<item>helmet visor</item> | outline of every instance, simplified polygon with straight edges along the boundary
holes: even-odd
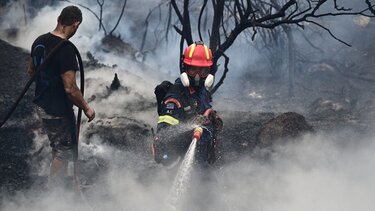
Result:
[[[188,66],[186,70],[186,72],[189,76],[194,77],[198,74],[201,78],[204,78],[208,76],[210,72],[210,68],[204,67],[200,67]]]

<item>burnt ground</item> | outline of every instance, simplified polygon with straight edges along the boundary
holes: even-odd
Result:
[[[363,87],[357,86],[360,93],[373,83],[367,80],[365,85],[361,79],[346,76],[335,67],[326,65],[309,68],[307,72],[298,76],[306,78],[309,84],[301,84],[295,99],[308,99],[302,100],[307,108],[307,112],[301,115],[296,113],[284,113],[277,109],[269,108],[270,112],[226,111],[219,111],[224,120],[224,132],[219,135],[218,159],[215,166],[220,168],[224,163],[236,161],[241,155],[251,154],[252,150],[257,147],[263,147],[274,140],[299,136],[307,132],[320,131],[331,131],[336,129],[351,128],[359,134],[370,130],[374,111],[370,98],[375,91],[370,90],[361,98],[357,98],[357,94],[347,93],[341,84],[356,86],[359,82]],[[40,123],[35,115],[32,102],[33,90],[30,89],[6,125],[0,129],[0,160],[0,178],[0,193],[15,193],[20,190],[26,190],[37,183],[45,183],[45,175],[36,175],[34,163],[41,165],[49,155],[49,145],[45,143],[40,146],[34,146],[33,140],[36,134],[44,134],[40,130]],[[89,140],[101,139],[106,141],[100,143],[114,147],[121,151],[129,150],[135,153],[143,167],[132,163],[144,174],[148,175],[143,169],[153,165],[150,159],[149,143],[152,137],[151,126],[143,122],[127,117],[104,117],[97,118],[85,131],[84,139]],[[26,69],[28,53],[5,42],[0,40],[0,103],[0,117],[3,118],[28,80]],[[81,158],[83,183],[93,184],[98,177],[98,173],[106,170],[109,160],[104,157],[98,157],[83,149]],[[258,83],[268,84],[271,91],[280,89],[282,82],[269,83],[268,79],[259,80],[259,77],[253,80],[249,79],[243,82],[249,90]],[[132,109],[153,109],[151,104],[141,96]],[[282,97],[268,93],[271,99],[263,99],[270,105],[277,105],[273,100],[278,100],[280,104],[289,105],[289,101],[282,102]],[[262,100],[253,101],[244,88],[242,100],[246,103],[255,105]],[[332,78],[336,79],[334,86],[329,83],[324,84],[324,80],[330,82]],[[323,90],[320,94],[316,91],[317,87]],[[88,142],[88,147],[96,147]]]
[[[29,152],[33,144],[33,129],[38,127],[34,117],[33,116],[33,106],[30,102],[33,95],[32,89],[26,95],[5,127],[0,128],[0,138],[1,142],[0,149],[0,170],[2,177],[0,181],[1,191],[7,190],[12,191],[27,187],[31,184],[29,173],[29,166],[28,161],[30,157]],[[1,40],[0,41],[0,57],[2,58],[0,61],[0,76],[1,80],[0,87],[0,118],[3,119],[6,113],[11,107],[16,98],[21,92],[28,79],[28,75],[26,73],[26,68],[28,57],[28,53],[21,49],[13,47],[9,44]]]

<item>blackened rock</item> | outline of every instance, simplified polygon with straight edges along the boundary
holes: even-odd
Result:
[[[225,163],[231,162],[235,162],[242,154],[247,154],[253,150],[256,146],[256,136],[265,123],[266,123],[271,119],[275,117],[275,113],[254,113],[248,112],[226,111],[218,111],[219,114],[223,120],[224,125],[223,130],[219,133],[217,138],[216,157],[217,159],[215,165],[221,166]]]
[[[97,120],[95,123],[90,125],[85,134],[88,140],[95,135],[101,139],[105,143],[114,146],[119,149],[135,151],[140,152],[144,152],[148,150],[148,142],[147,142],[151,135],[151,126],[137,120],[126,117],[119,116],[110,118]]]
[[[110,86],[110,89],[113,90],[118,90],[121,86],[120,81],[119,81],[117,73],[115,73],[115,76]]]
[[[267,122],[261,129],[257,137],[257,144],[262,147],[269,146],[275,143],[279,140],[285,140],[288,138],[294,138],[299,136],[307,132],[313,132],[313,128],[309,125],[305,119],[305,117],[301,115],[294,112],[288,112],[281,114]]]

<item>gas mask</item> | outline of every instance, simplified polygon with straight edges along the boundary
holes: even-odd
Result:
[[[210,72],[210,68],[206,67],[201,67],[187,66],[184,71],[180,76],[182,83],[185,87],[194,86],[192,87],[197,87],[204,86],[208,90],[211,88],[214,82],[214,77]]]

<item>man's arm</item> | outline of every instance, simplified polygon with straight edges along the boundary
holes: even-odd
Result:
[[[76,73],[72,69],[61,74],[65,91],[68,97],[71,101],[73,104],[82,109],[89,120],[89,122],[95,118],[95,113],[94,109],[90,107],[86,101],[84,100],[81,92],[76,83]]]

